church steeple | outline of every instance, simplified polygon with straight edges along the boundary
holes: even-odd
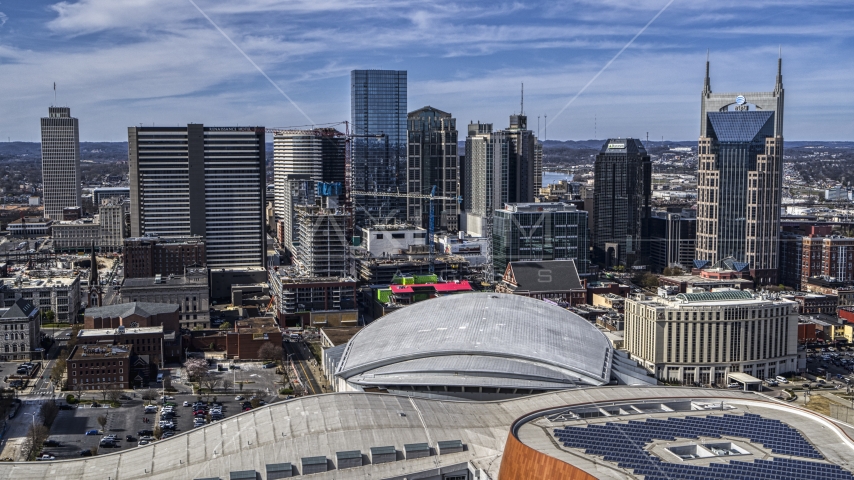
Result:
[[[95,251],[95,246],[93,242],[91,249],[91,265],[88,280],[88,284],[87,307],[98,307],[102,306],[103,298],[103,291],[100,285],[98,270],[98,266]]]

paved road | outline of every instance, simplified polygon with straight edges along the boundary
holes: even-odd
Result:
[[[303,342],[296,342],[284,341],[285,358],[293,361],[298,372],[301,381],[307,382],[307,394],[317,394],[325,392],[318,378],[319,377],[311,367],[310,362],[314,358],[309,349],[305,346]],[[289,376],[293,376],[293,372],[289,372]]]

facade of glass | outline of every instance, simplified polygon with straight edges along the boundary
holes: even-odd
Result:
[[[587,212],[578,209],[573,205],[561,203],[520,203],[504,205],[506,207],[494,211],[492,234],[493,273],[501,277],[505,271],[508,263],[516,261],[559,260],[575,260],[578,273],[582,274],[587,273],[589,265],[588,254],[589,243],[587,225]]]
[[[459,186],[456,119],[450,114],[428,106],[408,114],[408,142],[407,193],[427,195],[436,187],[435,197],[459,197]],[[458,203],[454,200],[434,200],[434,229],[454,232],[458,230]],[[428,229],[429,219],[429,200],[407,198],[408,223]]]
[[[607,267],[619,265],[632,266],[635,261],[648,254],[647,246],[642,242],[649,237],[647,231],[650,214],[651,182],[651,167],[650,158],[640,140],[631,138],[615,138],[606,141],[596,158],[594,176],[595,180],[594,193],[595,214],[594,219],[594,256],[598,262]]]
[[[49,107],[49,117],[41,118],[41,139],[44,217],[61,221],[64,207],[81,207],[80,157],[78,119],[70,116],[70,107]]]
[[[407,189],[406,179],[407,109],[407,72],[387,70],[353,70],[351,74],[351,116],[354,135],[351,152],[352,190],[385,193],[405,193]],[[405,198],[383,196],[353,195],[352,199],[357,225],[389,224],[394,220],[404,221],[407,215]],[[382,138],[367,137],[382,134]]]

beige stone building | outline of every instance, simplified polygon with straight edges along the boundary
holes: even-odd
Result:
[[[729,373],[741,372],[763,379],[797,370],[797,306],[795,302],[767,296],[762,296],[746,291],[729,290],[709,293],[685,293],[670,297],[635,296],[626,300],[625,311],[625,349],[650,372],[660,379],[692,385],[725,384]]]

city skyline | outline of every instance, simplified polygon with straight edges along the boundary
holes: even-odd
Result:
[[[548,139],[573,140],[613,137],[695,140],[697,107],[706,51],[711,50],[711,82],[718,91],[765,91],[773,85],[772,71],[780,46],[785,60],[789,140],[848,140],[854,111],[847,87],[852,71],[848,57],[854,32],[849,25],[854,8],[846,2],[689,2],[646,1],[627,6],[615,2],[503,3],[480,6],[435,2],[428,5],[400,0],[378,5],[374,2],[298,2],[250,1],[239,5],[205,0],[184,2],[83,0],[28,2],[24,5],[0,4],[0,59],[7,74],[0,79],[7,114],[0,122],[0,138],[36,142],[40,134],[33,120],[50,104],[71,106],[81,120],[81,140],[121,142],[128,126],[190,123],[291,126],[342,121],[349,118],[349,71],[356,69],[407,70],[409,111],[428,105],[451,113],[461,122],[478,121],[499,124],[508,114],[519,113],[519,85],[525,82],[525,107],[530,129],[545,138],[545,115],[549,115]],[[424,43],[425,33],[437,40]],[[58,85],[54,103],[53,81]]]

